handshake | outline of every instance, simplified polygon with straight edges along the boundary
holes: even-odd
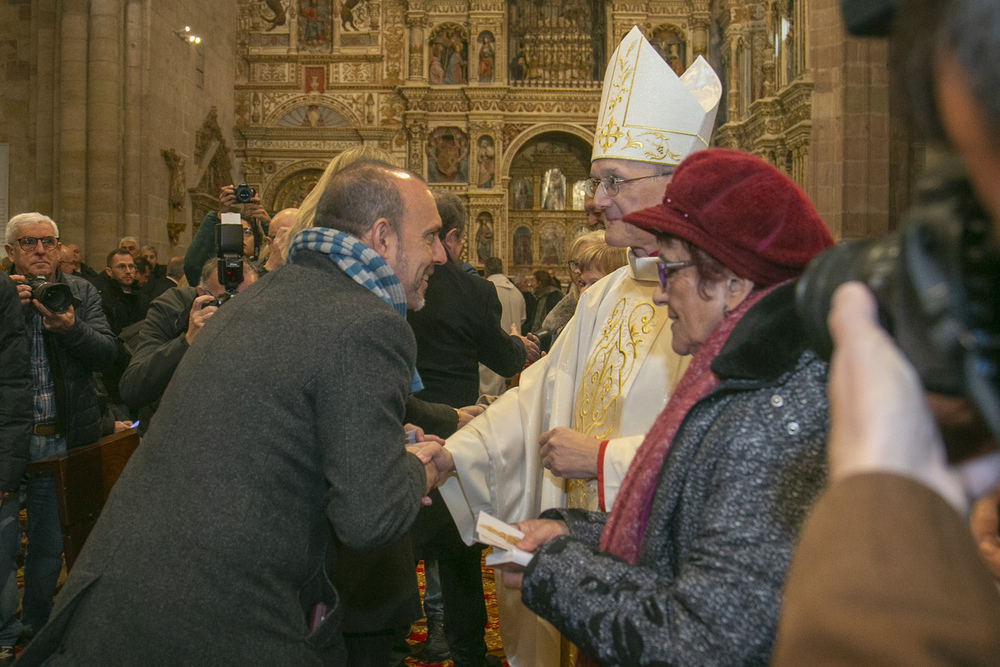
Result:
[[[426,479],[425,494],[440,485],[449,474],[455,470],[453,457],[443,446],[445,441],[437,436],[426,434],[418,427],[408,424],[404,427],[407,434],[407,451],[415,455],[425,467]],[[430,505],[430,499],[426,497],[421,501],[426,505]]]

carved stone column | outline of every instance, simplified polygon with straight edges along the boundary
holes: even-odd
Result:
[[[122,18],[124,14],[123,0],[90,0],[87,93],[87,207],[86,228],[88,241],[94,241],[102,247],[113,248],[122,234],[139,235],[138,223],[133,227],[124,225],[122,206],[121,170],[122,156],[119,150],[121,142],[122,77],[121,64],[122,60],[121,47],[123,39]]]
[[[56,107],[59,113],[58,176],[54,212],[64,238],[83,240],[88,247],[101,247],[98,240],[86,238],[85,221],[86,214],[87,150],[86,124],[87,108],[87,63],[89,2],[85,0],[64,0],[59,18],[59,93]]]
[[[407,30],[409,34],[408,49],[409,53],[408,62],[408,81],[417,81],[426,82],[426,73],[424,69],[424,51],[426,16],[422,2],[418,0],[411,0],[408,4],[409,8],[405,15]]]
[[[424,176],[423,157],[427,138],[428,128],[426,113],[407,115],[405,122],[407,133],[407,169]]]
[[[690,22],[692,41],[692,49],[691,62],[700,55],[707,59],[709,29],[710,19],[708,15],[699,15],[692,16]]]

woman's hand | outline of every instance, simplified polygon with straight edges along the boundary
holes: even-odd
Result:
[[[535,552],[542,545],[561,535],[569,535],[568,525],[563,521],[543,519],[538,519],[521,522],[513,525],[526,534],[516,546],[517,549],[531,553]],[[498,567],[502,570],[502,582],[508,588],[520,590],[522,584],[523,572],[523,567],[518,565]]]

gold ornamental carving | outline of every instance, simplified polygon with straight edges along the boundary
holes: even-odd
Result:
[[[617,436],[621,417],[621,405],[629,380],[636,369],[636,362],[649,340],[649,336],[655,325],[655,310],[650,302],[631,302],[624,296],[615,306],[606,322],[597,345],[589,356],[575,402],[576,409],[572,426],[575,430],[601,440]]]

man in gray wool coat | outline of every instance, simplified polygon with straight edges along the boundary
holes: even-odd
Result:
[[[357,550],[374,548],[400,536],[415,518],[422,498],[437,481],[441,446],[422,442],[406,451],[403,421],[405,398],[420,381],[415,372],[416,343],[403,315],[407,306],[420,307],[429,274],[446,256],[437,235],[441,224],[432,195],[417,175],[379,163],[358,163],[331,179],[317,208],[315,225],[291,239],[290,262],[225,303],[204,328],[180,362],[148,432],[115,487],[101,517],[56,602],[50,621],[22,655],[19,664],[78,665],[345,665],[338,596],[325,575],[337,541]],[[261,376],[269,378],[267,389],[252,391]],[[283,345],[268,347],[261,342],[279,339]]]

